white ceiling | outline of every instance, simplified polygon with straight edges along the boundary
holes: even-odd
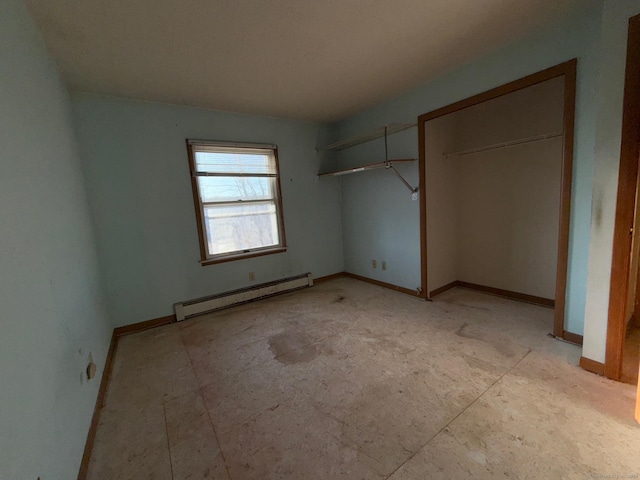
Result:
[[[25,0],[69,86],[76,90],[223,110],[314,121],[335,121],[390,98],[490,51],[524,36],[540,25],[570,12],[581,0],[55,0]]]

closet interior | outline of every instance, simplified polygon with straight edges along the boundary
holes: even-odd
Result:
[[[461,286],[499,293],[552,307],[555,299],[562,182],[563,138],[564,77],[558,77],[425,122],[425,166],[427,281],[430,298],[454,286]]]

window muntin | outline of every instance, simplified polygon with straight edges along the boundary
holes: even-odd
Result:
[[[215,142],[187,141],[188,146],[199,230],[203,264],[268,253],[275,253],[285,250],[284,226],[282,217],[277,156],[277,147],[273,145],[231,144]]]

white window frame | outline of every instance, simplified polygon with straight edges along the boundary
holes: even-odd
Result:
[[[286,252],[286,242],[280,183],[280,176],[277,145],[267,144],[240,143],[186,139],[187,146],[197,224],[200,243],[201,266],[271,254]],[[251,177],[268,177],[274,179],[273,197],[268,200],[274,204],[276,213],[279,243],[275,245],[214,254],[210,254],[207,238],[207,224],[205,220],[205,208],[208,204],[217,202],[203,202],[198,180],[200,176]],[[275,165],[275,173],[259,174],[244,173],[240,174],[201,172],[197,170],[195,156],[197,152],[204,151],[211,152],[220,147],[220,151],[227,151],[232,148],[248,152],[269,150]],[[228,204],[251,204],[265,203],[265,199],[257,200],[240,200],[221,203]]]

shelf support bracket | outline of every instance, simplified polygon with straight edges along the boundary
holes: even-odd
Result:
[[[393,171],[402,182],[410,191],[413,197],[417,192],[419,188],[413,188],[401,174],[397,171],[388,158],[388,145],[387,141],[388,131],[388,125],[385,125],[384,130],[384,136],[385,158],[385,168]]]
[[[417,193],[418,189],[419,188],[413,188],[406,180],[395,168],[391,163],[387,163],[386,168],[392,170],[398,177],[411,193],[413,194]]]

